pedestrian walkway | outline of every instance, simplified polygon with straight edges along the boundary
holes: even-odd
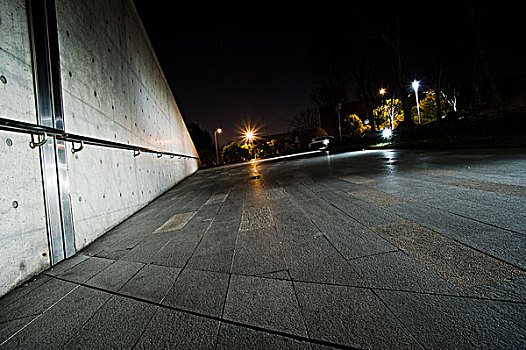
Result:
[[[407,348],[526,348],[526,158],[524,149],[425,152],[382,150],[329,155],[322,153],[301,158],[200,170],[69,259],[48,270],[0,299],[0,349],[66,348],[71,349],[307,349],[354,348],[392,349]]]

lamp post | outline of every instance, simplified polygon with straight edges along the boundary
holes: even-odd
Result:
[[[219,128],[215,130],[214,135],[215,142],[216,156],[216,161],[218,165],[219,163],[218,151],[217,138],[217,134],[223,133],[221,128]]]
[[[387,110],[387,106],[385,104],[385,98],[386,90],[385,88],[381,88],[379,91],[379,93],[381,96],[382,102],[382,106],[384,110]]]
[[[341,103],[338,103],[336,107],[337,117],[338,115],[338,120],[339,138],[340,143],[342,140],[341,123],[341,118],[340,114],[341,108]]]
[[[419,105],[418,95],[419,81],[415,80],[412,84],[412,88],[414,89],[415,93],[416,103],[417,107],[418,119],[419,124],[421,124],[420,114]]]

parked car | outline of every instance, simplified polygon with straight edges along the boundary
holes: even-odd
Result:
[[[325,150],[329,149],[330,145],[334,141],[334,137],[330,136],[319,136],[321,137],[316,137],[312,139],[309,145],[309,149],[318,150]]]

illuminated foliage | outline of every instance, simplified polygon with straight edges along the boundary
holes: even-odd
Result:
[[[376,119],[376,130],[382,130],[387,128],[392,129],[396,129],[399,123],[404,120],[404,115],[401,102],[399,99],[387,99],[382,105],[376,108],[373,113]],[[394,125],[392,128],[391,124],[391,117],[392,117]]]
[[[420,112],[421,124],[426,124],[436,120],[437,107],[436,104],[436,94],[434,90],[429,90],[426,94],[425,98],[420,101]],[[442,114],[444,115],[449,112],[453,110],[452,106],[442,97],[441,98]],[[415,123],[418,124],[418,113],[417,108],[415,105],[412,109],[412,118]]]
[[[250,156],[249,151],[246,147],[244,148],[234,141],[227,145],[223,147],[221,154],[222,161],[225,163],[234,163],[243,161],[248,160]]]
[[[267,158],[279,155],[279,152],[277,152],[277,141],[276,139],[272,139],[269,141],[263,141],[258,143],[253,146],[252,152],[253,156],[257,158]]]
[[[366,131],[370,130],[370,125],[364,125],[360,118],[356,114],[352,114],[347,116],[343,118],[342,123],[342,134],[346,135],[355,136],[359,136]]]

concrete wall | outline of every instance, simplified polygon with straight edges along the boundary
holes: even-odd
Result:
[[[0,131],[0,295],[11,289],[26,278],[49,266],[49,255],[44,207],[39,151],[31,149],[28,145],[30,138],[26,135]],[[0,76],[4,76],[6,83],[0,82],[0,117],[21,121],[35,123],[36,118],[30,50],[25,2],[18,0],[0,0],[0,53]]]
[[[65,131],[72,133],[178,153],[196,155],[195,149],[182,119],[176,103],[163,74],[134,6],[130,0],[56,0],[63,94]],[[80,250],[98,237],[198,169],[198,161],[143,154],[135,158],[132,151],[86,146],[83,151],[74,154],[68,151],[67,162],[76,250]],[[9,273],[2,272],[0,280],[0,295],[22,280],[46,267],[48,260],[42,256],[47,248],[38,152],[27,147],[29,137],[12,133],[2,133],[1,176],[3,180],[14,176],[7,185],[8,192],[1,191],[0,266],[7,266]],[[8,83],[0,87],[0,111],[7,111],[4,117],[32,122],[36,122],[26,16],[23,0],[0,0],[2,21],[0,29],[18,34],[16,38],[0,36],[1,74],[8,76]],[[26,207],[13,208],[12,201],[18,197],[24,205],[32,205],[31,220],[20,220],[19,216],[28,217]],[[5,12],[18,16],[7,27]],[[6,146],[6,136],[16,141],[12,146]],[[24,270],[18,266],[23,259],[28,261]],[[8,172],[5,165],[14,166]],[[12,99],[3,97],[18,96]]]

